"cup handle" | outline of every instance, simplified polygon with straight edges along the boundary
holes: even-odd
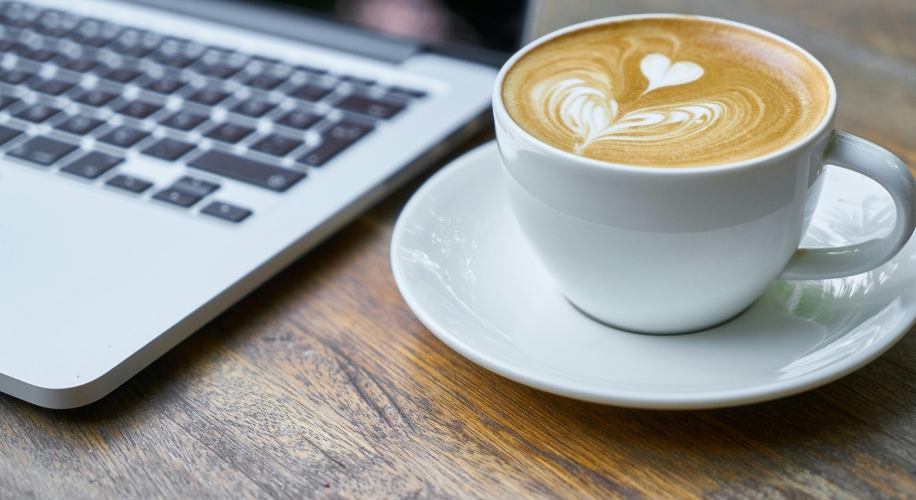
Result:
[[[888,191],[894,202],[896,210],[895,228],[888,236],[853,245],[819,249],[799,249],[777,279],[792,280],[827,279],[854,275],[871,270],[885,263],[896,255],[910,238],[916,226],[916,205],[913,200],[916,189],[916,181],[904,163],[889,151],[861,138],[836,130],[825,154],[824,163],[848,169],[872,178]]]

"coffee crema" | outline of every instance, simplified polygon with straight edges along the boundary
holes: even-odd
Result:
[[[767,36],[747,29],[688,16],[624,20],[577,30],[548,41],[522,56],[507,72],[502,87],[503,102],[511,118],[532,136],[557,148],[592,159],[627,165],[662,167],[691,167],[721,165],[759,157],[794,143],[811,133],[826,115],[831,91],[823,71],[802,52]]]

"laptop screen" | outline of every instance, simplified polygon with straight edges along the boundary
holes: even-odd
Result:
[[[522,43],[526,0],[275,0],[276,2],[308,9],[321,16],[393,36],[440,46],[467,46],[512,53]]]

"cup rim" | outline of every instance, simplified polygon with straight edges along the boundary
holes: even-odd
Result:
[[[735,21],[706,16],[665,13],[636,14],[606,17],[575,24],[544,35],[528,43],[509,58],[499,70],[494,86],[492,97],[494,114],[501,115],[512,125],[514,131],[542,150],[585,165],[605,169],[638,172],[655,175],[696,175],[698,171],[710,173],[751,167],[786,157],[814,142],[827,131],[831,129],[836,110],[837,94],[835,84],[830,74],[820,61],[800,46],[780,36],[760,28]],[[518,124],[507,111],[502,96],[503,81],[510,68],[522,57],[537,47],[553,39],[575,31],[596,26],[639,19],[670,19],[673,18],[697,19],[709,22],[733,26],[763,35],[797,50],[811,61],[821,72],[828,84],[829,97],[827,109],[820,122],[805,136],[790,144],[767,154],[741,161],[707,166],[691,166],[668,168],[658,165],[639,166],[594,159],[574,154],[551,145],[531,135]]]

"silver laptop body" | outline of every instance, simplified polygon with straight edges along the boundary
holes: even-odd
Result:
[[[0,72],[0,307],[0,391],[44,407],[71,408],[100,399],[411,176],[486,121],[496,68],[382,41],[370,44],[351,39],[366,55],[330,48],[321,39],[347,30],[308,30],[317,44],[240,27],[247,18],[295,35],[297,24],[287,18],[249,15],[258,7],[243,3],[224,4],[224,23],[140,4],[99,0],[32,0],[27,4],[3,3]]]

